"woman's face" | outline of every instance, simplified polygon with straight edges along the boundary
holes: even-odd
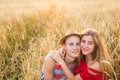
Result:
[[[95,44],[92,36],[88,35],[83,35],[81,39],[81,46],[82,54],[85,55],[91,55],[94,50]]]
[[[64,48],[66,52],[66,56],[72,57],[75,58],[79,56],[80,50],[80,38],[77,36],[71,36],[67,38],[64,45]]]

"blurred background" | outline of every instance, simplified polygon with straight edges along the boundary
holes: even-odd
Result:
[[[67,31],[71,30],[80,32],[84,29],[89,28],[94,28],[98,30],[105,40],[106,43],[109,51],[110,56],[114,59],[113,61],[114,65],[112,65],[115,76],[115,80],[120,80],[120,0],[0,0],[0,80],[40,80],[41,75],[41,71],[45,56],[47,55],[50,50],[58,49],[61,47],[59,44],[60,39],[64,36]]]

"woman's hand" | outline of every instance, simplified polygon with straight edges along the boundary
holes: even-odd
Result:
[[[64,48],[63,47],[58,50],[58,51],[62,58],[64,59],[66,54]]]
[[[60,52],[58,51],[51,51],[50,54],[51,58],[55,60],[57,63],[61,64],[63,61],[64,63],[64,61],[62,57]]]

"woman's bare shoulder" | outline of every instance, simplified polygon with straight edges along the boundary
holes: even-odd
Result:
[[[93,69],[98,70],[96,71],[100,71],[100,63],[96,61],[97,62],[94,62],[93,66],[92,64]]]
[[[97,75],[97,73],[90,70],[89,69],[92,69],[96,71],[100,72],[100,63],[99,62],[95,62],[90,66],[89,66],[88,72],[93,75]]]

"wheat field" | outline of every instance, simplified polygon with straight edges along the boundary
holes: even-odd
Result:
[[[66,32],[71,30],[80,32],[84,29],[89,28],[94,28],[98,30],[105,40],[106,43],[109,51],[110,56],[114,59],[113,61],[114,65],[112,65],[112,66],[114,73],[114,80],[120,80],[120,27],[120,0],[0,0],[0,60],[0,80],[40,80],[41,69],[44,61],[45,56],[47,55],[50,50],[58,49],[60,48],[59,41],[65,34]]]

